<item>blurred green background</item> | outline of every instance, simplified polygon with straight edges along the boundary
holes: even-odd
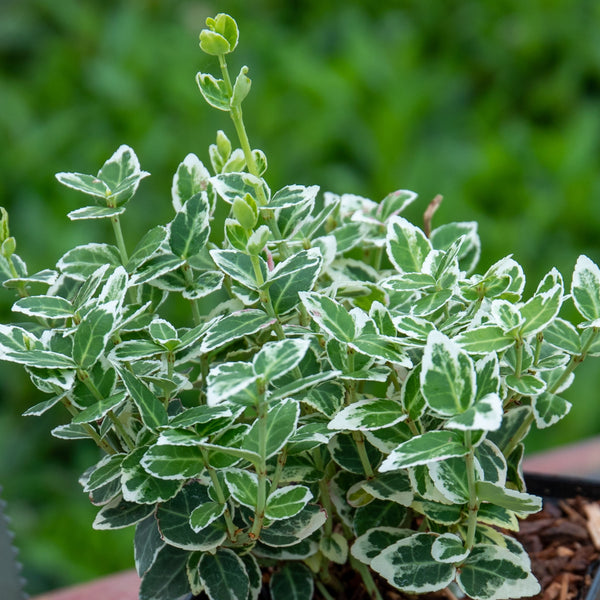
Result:
[[[0,204],[8,208],[19,252],[33,271],[52,265],[68,247],[105,236],[102,224],[70,223],[65,214],[80,205],[79,195],[60,186],[52,176],[58,171],[95,172],[122,142],[131,145],[152,177],[144,182],[122,225],[135,241],[146,228],[171,219],[170,182],[178,163],[191,151],[208,161],[207,147],[220,127],[235,137],[227,115],[206,107],[193,80],[198,70],[215,72],[215,64],[198,50],[197,37],[205,18],[223,10],[235,16],[241,27],[241,41],[232,66],[250,65],[253,89],[244,106],[251,142],[269,155],[269,181],[273,190],[289,183],[318,184],[325,190],[360,194],[378,200],[397,188],[415,189],[422,199],[407,215],[418,223],[428,201],[439,192],[446,198],[434,221],[478,220],[483,244],[481,270],[511,252],[529,274],[529,292],[552,266],[557,266],[567,279],[580,252],[600,261],[600,4],[595,0],[495,0],[398,1],[202,0],[1,0],[0,5]],[[37,419],[19,416],[40,399],[19,369],[0,366],[0,476],[32,594],[132,566],[131,532],[92,532],[94,512],[77,483],[77,476],[97,458],[94,447],[52,439],[48,431],[65,419],[57,410]],[[572,388],[565,395],[574,405],[570,416],[557,428],[533,435],[527,450],[538,450],[600,433],[599,368],[584,363]],[[12,293],[0,291],[3,318],[8,318]]]

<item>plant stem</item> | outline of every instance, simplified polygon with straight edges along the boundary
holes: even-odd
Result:
[[[272,493],[277,487],[287,460],[287,449],[288,448],[284,447],[278,456],[276,469],[271,480],[270,488],[269,489],[269,493]]]
[[[119,452],[111,446],[104,440],[101,438],[93,427],[87,423],[82,425],[90,437],[97,445],[97,446],[108,454],[112,455]],[[74,416],[78,414],[78,412],[71,402],[66,396],[62,400],[63,404],[70,414]]]
[[[254,521],[250,534],[251,539],[258,539],[264,521],[267,496],[267,473],[266,458],[267,450],[266,446],[267,442],[267,417],[268,407],[264,397],[264,390],[259,394],[258,411],[258,452],[260,459],[257,469],[258,482],[257,499]]]
[[[478,509],[479,509],[479,501],[477,495],[475,477],[475,465],[474,448],[472,444],[471,435],[471,431],[465,431],[465,445],[469,448],[469,452],[466,457],[466,466],[469,497],[468,511],[467,532],[465,543],[466,549],[470,551],[474,544],[476,530]]]
[[[323,583],[317,579],[315,582],[316,586],[319,590],[319,591],[325,600],[335,600],[329,593]]]
[[[368,567],[351,556],[350,558],[350,562],[353,568],[360,574],[369,595],[372,600],[383,600],[383,599],[375,582]]]
[[[353,431],[352,436],[356,446],[362,466],[366,476],[369,480],[374,478],[375,476],[374,472],[369,460],[365,445],[365,439],[363,433],[360,431]]]
[[[125,266],[128,262],[128,256],[122,231],[119,216],[117,215],[110,219],[112,224],[123,266]]]
[[[220,482],[214,468],[211,467],[208,460],[208,453],[205,449],[201,449],[205,468],[208,472],[216,494],[218,502],[223,505],[226,505],[226,499]],[[232,520],[229,508],[226,506],[223,516],[224,516],[228,532],[229,537],[232,542],[236,542],[236,535],[237,529]]]
[[[190,300],[192,311],[193,320],[195,325],[200,325],[202,321],[202,317],[199,309],[197,300],[191,298]],[[193,278],[192,269],[187,261],[182,267],[185,279],[187,284],[193,285]]]

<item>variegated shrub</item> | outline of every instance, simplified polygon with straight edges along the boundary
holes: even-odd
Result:
[[[37,388],[51,396],[25,413],[34,416],[61,405],[71,418],[52,433],[62,439],[92,439],[105,454],[80,480],[99,512],[93,526],[100,529],[135,526],[135,559],[144,600],[172,600],[204,591],[211,600],[256,600],[262,585],[261,567],[270,567],[269,588],[273,600],[323,598],[336,598],[341,583],[335,573],[344,568],[358,571],[371,598],[381,598],[373,571],[399,589],[415,594],[455,586],[474,599],[513,598],[535,594],[539,589],[522,546],[504,532],[518,529],[518,519],[540,509],[541,499],[526,493],[522,475],[523,441],[531,427],[546,428],[564,417],[571,407],[559,394],[571,384],[575,368],[588,355],[600,355],[600,269],[585,255],[577,260],[569,293],[558,270],[551,269],[530,297],[523,297],[525,275],[513,257],[502,258],[483,274],[473,274],[481,248],[475,223],[452,223],[430,230],[431,217],[426,218],[425,232],[399,215],[417,196],[401,189],[377,203],[354,195],[319,194],[317,186],[291,185],[274,192],[268,186],[266,155],[250,146],[240,108],[251,86],[245,66],[232,82],[225,59],[238,43],[238,27],[230,16],[219,14],[200,35],[200,48],[218,59],[222,75],[198,74],[197,82],[207,103],[231,116],[241,147],[235,149],[222,131],[209,149],[212,172],[192,153],[185,157],[173,178],[173,217],[168,224],[151,229],[135,246],[122,234],[120,219],[145,176],[132,149],[122,145],[95,175],[59,173],[58,180],[92,201],[69,214],[71,220],[108,218],[113,226],[117,244],[91,243],[69,250],[53,268],[29,275],[10,235],[6,211],[1,212],[1,268],[4,284],[20,295],[12,310],[27,322],[0,325],[0,358],[23,365]],[[558,316],[565,300],[573,302],[583,321],[576,326]]]

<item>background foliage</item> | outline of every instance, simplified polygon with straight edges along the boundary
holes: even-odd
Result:
[[[579,253],[600,259],[600,51],[596,30],[600,5],[592,0],[502,0],[493,3],[470,0],[424,3],[417,0],[370,2],[275,0],[138,0],[134,2],[99,0],[4,0],[0,7],[0,200],[11,214],[11,228],[32,271],[52,264],[71,246],[104,237],[103,224],[69,223],[65,213],[79,206],[77,195],[59,185],[52,175],[58,171],[95,172],[122,142],[131,145],[152,177],[144,183],[123,224],[137,239],[143,230],[171,218],[170,191],[172,174],[189,151],[207,160],[207,147],[220,127],[234,135],[226,114],[218,115],[204,104],[194,81],[196,71],[212,69],[196,45],[205,18],[223,10],[235,16],[243,33],[239,55],[249,66],[255,88],[245,103],[245,116],[253,145],[264,149],[270,159],[268,178],[274,190],[288,183],[319,184],[326,190],[357,193],[378,200],[397,187],[418,191],[422,201],[407,215],[418,223],[428,201],[438,192],[446,196],[435,221],[478,220],[483,244],[481,270],[511,252],[527,271],[530,292],[553,264],[568,276]],[[75,479],[93,459],[94,449],[51,439],[47,432],[62,420],[59,412],[32,421],[18,416],[37,399],[21,371],[3,365],[0,372],[0,481],[9,504],[32,593],[132,565],[130,533],[91,532],[93,512]],[[582,366],[567,397],[575,404],[571,414],[550,436],[532,436],[531,451],[599,433],[600,409],[596,394],[600,380],[593,363]],[[3,319],[8,319],[12,295],[0,293]]]

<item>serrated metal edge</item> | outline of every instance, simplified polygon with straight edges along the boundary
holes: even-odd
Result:
[[[21,563],[17,560],[18,552],[17,548],[13,545],[14,535],[11,530],[10,525],[10,520],[5,513],[6,503],[1,497],[2,488],[0,485],[0,582],[2,582],[2,596],[3,600],[26,600],[28,597],[24,590],[25,586],[25,581],[21,574],[22,567]]]

